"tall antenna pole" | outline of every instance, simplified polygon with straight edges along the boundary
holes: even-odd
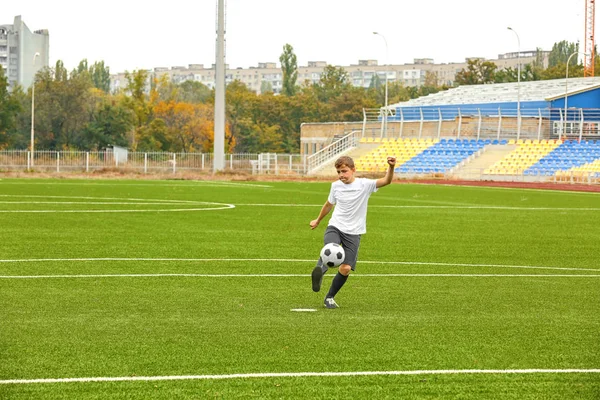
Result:
[[[225,0],[218,0],[217,11],[217,29],[215,73],[215,86],[214,125],[214,139],[213,162],[213,172],[222,171],[225,166],[224,141],[225,135],[225,4]]]
[[[594,77],[595,51],[595,0],[585,0],[585,30],[584,51],[585,55],[584,62],[584,77]]]

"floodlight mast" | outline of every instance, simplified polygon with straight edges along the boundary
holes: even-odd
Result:
[[[225,133],[225,4],[225,0],[218,0],[217,11],[217,35],[216,46],[215,79],[214,132],[213,172],[222,171],[225,166],[224,141]]]

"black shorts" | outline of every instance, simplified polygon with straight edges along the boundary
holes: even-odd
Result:
[[[345,256],[343,263],[351,266],[351,268],[354,272],[357,261],[359,247],[360,245],[361,235],[353,235],[344,233],[335,227],[330,225],[326,229],[324,236],[324,244],[331,243],[335,243],[339,244],[344,248]]]

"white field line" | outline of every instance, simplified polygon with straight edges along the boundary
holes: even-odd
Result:
[[[215,375],[186,375],[164,376],[138,376],[104,377],[58,378],[22,379],[14,379],[0,380],[0,384],[33,384],[66,383],[107,382],[126,381],[162,381],[185,380],[212,380],[235,379],[264,378],[286,378],[309,377],[344,377],[367,376],[430,375],[486,374],[595,374],[600,373],[600,369],[508,369],[488,370],[466,369],[457,369],[455,370],[421,370],[399,371],[370,371],[336,372],[293,372],[271,373],[246,373]]]
[[[369,208],[383,208],[406,209],[461,209],[484,210],[498,210],[521,211],[600,211],[600,208],[592,207],[574,208],[576,207],[521,207],[499,206],[490,206],[482,205],[464,206],[450,205],[446,206],[440,205],[369,205]],[[244,204],[234,204],[239,207],[244,206],[253,207],[251,206],[262,207],[322,207],[322,205],[316,204],[276,204],[260,203],[252,204],[246,203]]]
[[[0,210],[0,213],[132,213],[155,212],[178,212],[201,211],[212,211],[235,208],[235,206],[230,204],[222,207],[206,208],[195,208],[173,209],[125,209],[117,210],[119,209],[91,210]]]
[[[0,213],[131,213],[154,212],[175,212],[198,211],[211,211],[235,208],[233,204],[210,202],[180,200],[158,199],[122,198],[106,197],[72,196],[36,195],[0,195],[0,197],[11,198],[73,199],[82,200],[94,200],[97,202],[81,202],[65,201],[59,202],[19,201],[6,201],[0,202],[0,204],[61,204],[70,205],[74,204],[105,205],[154,205],[187,206],[191,208],[151,209],[104,209],[86,210],[78,209],[60,210],[56,209],[48,210],[0,210]],[[198,207],[199,205],[205,207]]]
[[[255,207],[322,207],[322,204],[249,203],[238,204],[234,204],[211,202],[204,202],[180,200],[156,199],[123,198],[101,197],[69,196],[38,195],[0,195],[0,197],[29,198],[79,199],[109,201],[121,201],[119,202],[97,203],[80,203],[83,204],[109,204],[122,205],[151,204],[164,205],[170,203],[176,204],[203,205],[216,205],[222,207],[210,208],[200,208],[157,210],[0,210],[3,213],[30,213],[97,212],[140,212],[163,211],[203,211],[235,208],[236,206]],[[580,208],[564,207],[521,207],[499,206],[475,205],[466,206],[450,205],[371,205],[370,208],[416,209],[454,209],[477,210],[497,210],[520,211],[600,211],[599,207],[584,207]],[[15,202],[0,202],[0,204],[4,203],[19,204],[80,204],[76,202]]]
[[[162,258],[40,258],[36,259],[0,259],[0,264],[7,263],[32,263],[55,262],[103,262],[107,261],[112,262],[274,262],[297,263],[314,263],[316,259],[290,259],[268,258]],[[365,261],[361,260],[360,264],[397,265],[407,265],[457,267],[503,268],[520,269],[535,269],[550,270],[573,271],[600,272],[600,269],[567,267],[538,266],[516,265],[490,264],[451,263],[433,262],[405,261]]]
[[[102,182],[91,182],[87,181],[79,182],[39,182],[17,181],[4,180],[2,184],[5,185],[56,185],[60,186],[65,185],[88,186],[150,186],[154,187],[158,186],[167,187],[186,187],[190,188],[205,187],[237,187],[260,188],[272,188],[272,185],[231,182],[225,181],[192,181],[188,184],[178,184],[160,181],[152,181],[152,183],[136,183],[119,181],[116,183],[115,181],[106,183]]]
[[[82,274],[42,275],[0,275],[0,279],[39,279],[82,278],[133,278],[146,277],[150,278],[163,277],[188,277],[211,278],[258,278],[277,277],[281,278],[296,277],[306,278],[310,274],[206,274],[184,273],[157,273],[153,274],[141,273],[139,274],[90,274],[86,275]],[[570,274],[424,274],[420,273],[410,274],[361,274],[357,273],[352,275],[359,278],[364,277],[468,277],[482,277],[497,278],[501,277],[518,278],[548,278],[552,277],[567,278],[600,278],[600,274],[580,274],[576,275]]]

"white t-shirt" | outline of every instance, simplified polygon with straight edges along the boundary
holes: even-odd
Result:
[[[371,194],[377,191],[376,184],[376,180],[364,178],[356,178],[352,183],[346,184],[339,180],[332,183],[328,199],[328,202],[335,205],[329,224],[347,234],[357,235],[366,233],[366,220],[368,200]]]

